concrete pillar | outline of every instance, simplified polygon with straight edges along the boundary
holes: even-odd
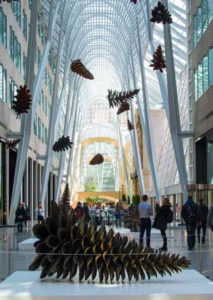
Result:
[[[208,205],[209,207],[213,205],[213,190],[209,190],[208,193]]]
[[[39,202],[38,195],[38,181],[37,166],[37,162],[34,161],[33,164],[33,216],[35,216],[35,209],[36,211],[38,200]]]
[[[5,191],[6,207],[6,224],[9,224],[9,162],[10,164],[9,155],[9,148],[8,150],[6,146],[5,148],[5,177],[6,175],[5,182]]]
[[[173,218],[176,219],[176,194],[173,194],[172,197],[173,212]]]
[[[33,171],[33,160],[31,159],[29,159],[28,166],[28,180],[29,184],[28,197],[28,202],[29,200],[28,204],[30,212],[31,220],[33,220],[33,210],[34,194],[33,177],[34,176]]]
[[[22,201],[25,201],[28,207],[29,205],[29,199],[28,184],[28,159],[27,159],[25,167],[25,170],[23,180],[23,194]]]

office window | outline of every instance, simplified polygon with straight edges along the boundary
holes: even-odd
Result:
[[[26,16],[24,9],[23,12],[23,34],[26,40],[27,40],[28,29],[27,18],[27,14]]]
[[[7,19],[3,12],[2,8],[0,8],[0,42],[2,42],[2,44],[3,44],[6,49],[7,47]]]
[[[41,121],[39,117],[38,118],[38,124],[37,122],[38,128],[37,135],[39,140],[41,140]]]
[[[193,29],[194,39],[194,47],[196,47],[199,41],[204,33],[207,29],[211,21],[213,16],[213,12],[211,10],[209,5],[208,0],[202,0],[200,7],[198,9],[196,14],[193,19],[193,23],[194,31]]]
[[[21,27],[21,1],[12,1],[11,3],[11,7],[13,11],[15,17],[20,27]]]
[[[213,48],[210,48],[209,55],[209,85],[212,86],[213,84]]]
[[[28,6],[31,11],[32,0],[28,0]]]
[[[7,100],[7,72],[0,63],[0,97],[1,101],[5,102],[6,104]]]
[[[37,136],[37,115],[36,115],[34,120],[33,129],[34,135]]]
[[[209,85],[209,76],[208,72],[209,72],[208,60],[208,56],[205,56],[202,63],[203,67],[202,65],[203,71],[203,92],[204,92],[208,89]]]
[[[10,55],[15,65],[19,71],[20,73],[21,71],[21,46],[16,37],[14,31],[13,32],[11,25],[10,28]]]
[[[16,96],[18,87],[15,83],[11,77],[10,76],[9,83],[9,97],[10,102],[9,104],[11,108],[12,105],[13,100],[14,102],[14,96]]]
[[[197,67],[194,72],[194,84],[195,100],[197,100],[206,92],[209,87],[213,85],[213,48],[210,48],[209,53],[205,56],[201,62]]]

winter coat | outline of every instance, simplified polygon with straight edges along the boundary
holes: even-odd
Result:
[[[190,225],[198,223],[197,222],[197,204],[196,204],[191,200],[189,200],[183,205],[181,213],[181,217],[182,217],[186,225]]]
[[[15,223],[17,223],[24,222],[26,219],[26,212],[24,208],[17,208],[15,215]]]
[[[213,228],[213,206],[211,206],[208,214],[207,221],[207,225],[212,228]]]
[[[208,211],[208,207],[204,204],[200,204],[199,206],[198,204],[198,213],[197,218],[198,216],[198,222],[207,222]]]
[[[155,228],[161,230],[166,230],[167,228],[167,218],[169,213],[170,207],[166,205],[161,206],[158,210],[158,212],[156,216],[154,221],[153,228]]]
[[[78,218],[83,218],[84,214],[84,210],[82,206],[77,206],[75,209],[76,214]]]

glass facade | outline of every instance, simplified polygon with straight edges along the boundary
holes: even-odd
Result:
[[[23,11],[23,34],[26,40],[27,40],[28,28],[27,17],[25,13],[25,11]]]
[[[21,46],[16,37],[14,31],[13,32],[11,25],[10,28],[10,55],[16,67],[19,71],[20,73],[21,69]]]
[[[3,44],[6,49],[7,47],[7,19],[3,12],[2,8],[0,6],[0,42],[2,42],[2,44]]]
[[[207,142],[207,180],[208,184],[213,184],[213,141],[209,142]]]
[[[18,88],[13,79],[10,77],[9,82],[9,95],[10,102],[9,104],[11,108],[12,105],[13,100],[14,102],[14,97],[17,93],[17,88]]]
[[[194,72],[194,85],[195,101],[199,99],[207,90],[209,87],[213,85],[213,49],[212,47],[209,51],[208,55],[206,55],[197,67]]]
[[[11,7],[13,11],[15,17],[20,27],[21,27],[21,2],[19,1],[12,1],[11,3]]]
[[[5,102],[6,104],[7,100],[7,71],[2,67],[4,66],[0,64],[0,97],[1,101]]]
[[[209,5],[208,0],[202,0],[201,4],[196,13],[193,20],[194,34],[194,47],[196,47],[202,36],[208,27],[208,26],[212,20],[213,16],[213,12],[211,10]]]

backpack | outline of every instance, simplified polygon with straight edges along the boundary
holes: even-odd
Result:
[[[173,212],[169,207],[167,218],[167,223],[171,223],[173,220]]]
[[[194,205],[187,205],[186,207],[187,217],[186,215],[187,222],[191,223],[196,222],[196,206]]]

